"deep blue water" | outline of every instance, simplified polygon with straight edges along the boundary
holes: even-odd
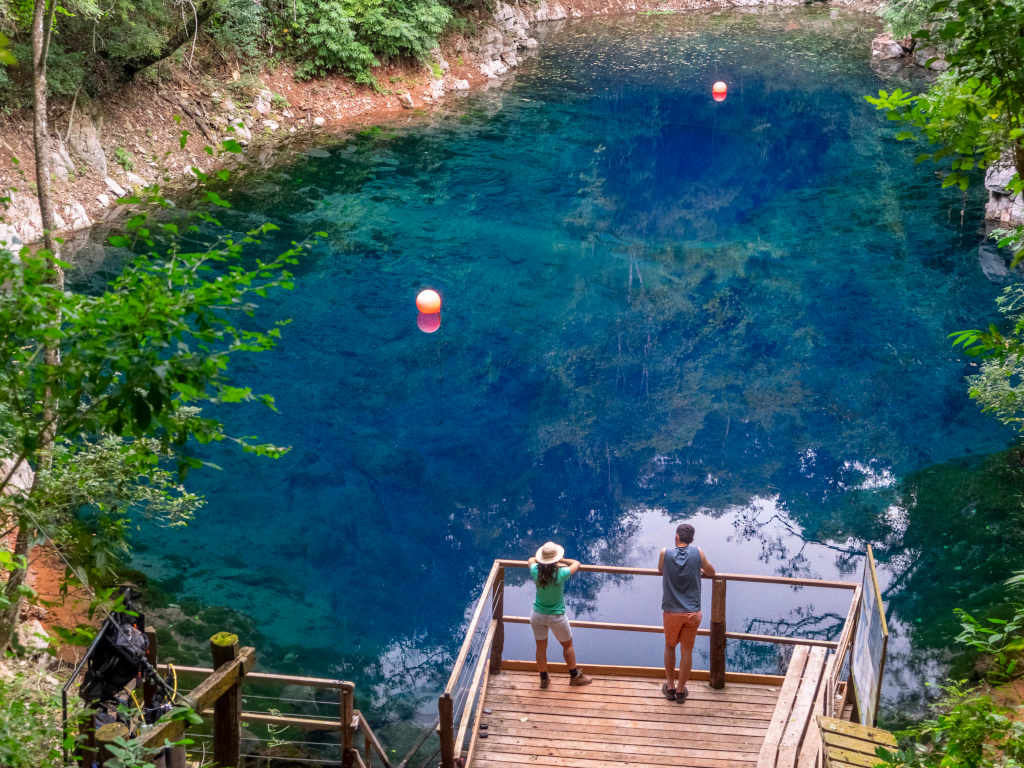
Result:
[[[904,493],[902,479],[929,467],[1004,449],[1010,435],[966,398],[963,378],[972,369],[951,349],[946,333],[990,321],[998,289],[978,267],[980,199],[939,190],[932,168],[912,162],[918,149],[892,140],[892,128],[861,97],[884,86],[868,66],[874,20],[817,8],[781,12],[645,17],[572,23],[545,31],[540,52],[503,86],[454,101],[445,114],[344,138],[236,190],[230,224],[238,229],[266,217],[282,228],[272,249],[319,229],[329,234],[299,267],[296,290],[267,300],[264,317],[292,317],[279,349],[242,363],[238,378],[276,396],[280,414],[250,408],[223,413],[230,427],[294,449],[276,463],[219,451],[209,456],[229,470],[190,476],[210,504],[188,530],[140,533],[138,564],[179,595],[238,609],[253,618],[263,634],[263,663],[278,670],[353,677],[379,694],[432,689],[457,646],[468,608],[495,556],[525,557],[547,538],[565,543],[568,554],[595,563],[653,565],[677,521],[694,520],[699,542],[719,570],[856,577],[865,540],[892,556],[883,577],[905,593],[902,539],[918,501]],[[753,631],[834,632],[844,607],[834,595],[737,585],[729,594],[729,627]],[[571,611],[614,621],[658,623],[659,587],[648,580],[585,577],[570,589]],[[583,631],[576,637],[581,662],[661,664],[660,639]],[[893,676],[911,672],[921,600],[894,611]],[[426,336],[416,326],[415,294],[429,285],[445,298],[441,330]],[[735,668],[774,671],[774,650],[736,647],[730,662]],[[533,653],[526,627],[509,627],[505,655],[523,658]],[[529,590],[510,587],[507,611],[527,613]],[[728,101],[714,104],[709,89],[717,78],[730,83]],[[928,600],[928,610],[950,612],[944,595]]]

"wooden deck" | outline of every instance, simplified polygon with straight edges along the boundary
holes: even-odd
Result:
[[[610,768],[625,767],[719,768],[755,766],[781,691],[780,681],[773,684],[728,682],[725,688],[714,690],[703,680],[690,680],[690,696],[685,703],[668,702],[661,693],[662,678],[622,674],[597,674],[590,668],[586,670],[595,680],[587,687],[570,687],[565,672],[552,673],[550,688],[539,690],[537,672],[502,669],[500,674],[488,676],[479,723],[488,727],[479,731],[471,755],[470,768],[510,768],[542,765],[567,768]]]
[[[482,589],[445,689],[437,700],[441,768],[518,768],[528,766],[563,768],[820,768],[822,741],[814,718],[819,714],[834,716],[846,711],[850,688],[844,669],[851,667],[854,628],[861,604],[862,584],[787,577],[716,573],[712,579],[710,625],[697,634],[709,637],[709,670],[695,670],[689,683],[690,696],[685,703],[668,702],[661,694],[662,668],[583,665],[595,682],[585,687],[570,687],[564,664],[548,664],[553,677],[550,688],[541,690],[535,662],[503,658],[505,626],[529,623],[528,617],[504,615],[505,568],[527,568],[526,561],[496,560]],[[844,590],[851,594],[850,606],[838,642],[812,637],[789,637],[728,631],[725,625],[726,586],[729,581]],[[726,641],[772,643],[793,648],[786,676],[733,673],[726,669]],[[569,620],[574,627],[621,632],[662,634],[663,627],[588,620]],[[631,567],[583,565],[580,570],[624,576],[659,576],[657,570]]]

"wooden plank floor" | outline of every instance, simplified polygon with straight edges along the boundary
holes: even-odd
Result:
[[[728,682],[723,690],[713,690],[703,681],[689,681],[690,696],[685,703],[670,702],[661,695],[661,679],[614,675],[593,675],[595,681],[587,687],[569,687],[566,674],[552,674],[550,688],[539,690],[537,673],[505,670],[489,678],[480,722],[487,725],[486,738],[479,738],[470,768],[515,768],[519,766],[548,766],[566,768],[664,768],[754,768],[774,710],[780,686]]]

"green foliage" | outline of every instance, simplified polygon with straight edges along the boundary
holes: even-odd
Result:
[[[204,406],[257,401],[274,410],[273,397],[253,391],[230,375],[231,363],[241,355],[273,349],[283,322],[264,329],[254,318],[258,300],[274,290],[293,286],[289,268],[305,247],[297,245],[268,260],[249,258],[244,252],[276,227],[265,223],[243,237],[217,236],[218,220],[201,208],[192,219],[167,220],[168,202],[154,186],[141,195],[120,200],[137,211],[127,221],[123,234],[111,236],[111,243],[137,254],[103,290],[89,294],[66,292],[53,284],[51,254],[23,249],[17,257],[0,247],[0,455],[37,470],[36,481],[27,489],[14,486],[5,472],[0,475],[0,493],[7,493],[3,510],[6,524],[42,528],[82,566],[76,575],[84,581],[102,579],[123,552],[133,519],[142,514],[169,526],[186,523],[202,501],[179,484],[188,470],[204,465],[193,453],[197,444],[228,440],[253,453],[276,458],[288,449],[229,434]],[[209,210],[229,205],[208,187],[203,194]],[[59,360],[48,360],[46,349],[60,348]],[[172,461],[177,462],[178,480],[168,470]],[[184,243],[207,243],[198,249],[185,249]],[[236,152],[237,141],[223,151]],[[207,175],[196,173],[203,185]]]
[[[115,161],[127,172],[134,170],[134,158],[131,153],[124,148],[119,146],[114,150]]]
[[[878,109],[886,111],[888,119],[908,125],[913,130],[902,130],[895,135],[900,140],[916,140],[923,138],[935,148],[921,154],[918,159],[949,163],[949,170],[943,180],[943,187],[956,185],[965,190],[970,184],[972,171],[985,168],[999,159],[1007,147],[1020,138],[1024,133],[994,107],[996,97],[992,87],[977,78],[962,79],[958,72],[950,71],[940,76],[932,87],[923,93],[914,94],[898,89],[890,92],[881,89],[877,97],[868,96],[867,100]]]
[[[901,747],[896,753],[879,748],[878,753],[886,765],[904,768],[1009,768],[1020,765],[1024,757],[1024,724],[1013,719],[1013,710],[995,703],[991,696],[960,681],[943,686],[943,699],[936,705],[934,716],[905,731],[900,732]]]
[[[924,93],[916,95],[898,89],[891,93],[881,90],[877,97],[865,97],[891,120],[903,123],[910,129],[897,133],[898,140],[923,139],[934,147],[918,159],[950,163],[942,185],[968,189],[972,171],[987,168],[1009,151],[1018,170],[1008,186],[1015,193],[1024,190],[1024,51],[1020,30],[1024,28],[1024,0],[941,0],[929,3],[896,1],[894,14],[905,10],[923,29],[916,33],[925,41],[941,46],[952,68]],[[1015,250],[1014,265],[1024,254],[1024,227],[1002,235],[1001,244]]]
[[[971,356],[984,358],[978,374],[968,378],[970,396],[980,404],[983,411],[992,414],[1003,423],[1024,431],[1024,382],[1021,377],[1024,372],[1024,286],[1012,285],[1005,289],[997,301],[998,310],[1013,324],[1006,334],[992,324],[986,329],[969,329],[950,334],[954,346],[961,346],[965,353]]]
[[[907,768],[1008,768],[1021,765],[1024,760],[1024,724],[1015,717],[1015,710],[996,703],[986,686],[969,686],[967,681],[961,680],[942,686],[943,696],[935,706],[933,716],[899,734],[901,747],[896,753],[879,748],[879,755],[885,759],[885,764]],[[962,646],[982,654],[988,666],[986,681],[998,685],[1020,676],[1019,660],[1024,646],[1024,604],[1011,597],[1009,619],[991,618],[981,622],[958,608],[955,613],[961,619],[962,633],[955,639]],[[1005,582],[1011,594],[1019,593],[1024,581],[1024,571]]]
[[[255,3],[251,0],[221,0],[216,11],[206,26],[206,30],[217,48],[242,60],[250,67],[258,67],[265,54],[269,37],[269,29],[266,10],[263,4]]]
[[[358,82],[372,83],[370,68],[377,65],[378,58],[387,59],[399,57],[425,58],[452,17],[450,10],[437,0],[297,0],[294,4],[279,6],[274,13],[284,44],[298,63],[297,76],[306,79],[334,72],[343,72],[353,76]]]
[[[7,768],[56,768],[63,765],[60,723],[62,714],[61,698],[45,671],[37,665],[10,660],[1,664],[6,664],[8,674],[0,677],[0,764]],[[80,707],[76,697],[71,697],[72,717],[76,715]]]
[[[903,38],[915,35],[925,28],[936,23],[936,15],[932,10],[935,0],[889,0],[881,11],[881,15],[895,38]],[[942,14],[942,19],[953,15],[948,12]]]

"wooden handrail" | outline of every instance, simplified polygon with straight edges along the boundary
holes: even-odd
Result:
[[[256,651],[251,647],[242,647],[237,658],[214,671],[195,689],[185,698],[196,712],[202,712],[209,708],[230,688],[237,683],[240,677],[246,675],[246,669],[252,664]],[[162,747],[166,741],[174,742],[180,738],[185,729],[185,721],[180,719],[160,721],[142,735],[142,745],[148,747]]]
[[[360,710],[356,710],[355,714],[359,724],[359,728],[362,729],[368,745],[371,745],[382,761],[386,768],[391,768],[391,763],[384,748],[363,714]],[[366,762],[370,763],[371,759],[368,753]]]
[[[474,713],[473,701],[485,668],[490,661],[490,648],[499,622],[492,618],[484,642],[465,701],[464,708],[455,740],[456,753],[461,753],[466,732],[471,718]]]
[[[716,573],[713,578],[720,578],[729,581],[775,584],[794,587],[802,586],[841,589],[854,589],[860,585],[855,582],[749,574],[723,573]],[[651,568],[612,566],[588,564],[581,564],[580,571],[618,575],[636,575],[659,576],[658,570]],[[525,568],[529,566],[528,561],[500,559],[495,562],[504,567],[517,568]],[[705,576],[702,578],[711,579],[712,577]]]
[[[500,566],[499,561],[495,561],[485,583],[466,632],[464,641],[457,657],[448,681],[443,692],[450,694],[456,683],[464,665],[484,606],[491,594],[496,577]]]
[[[343,680],[323,678],[283,675],[259,672],[246,672],[246,679],[250,681],[260,681],[319,688],[341,690],[355,690],[355,683]],[[205,667],[158,664],[157,669],[162,672],[167,672],[172,665],[178,674],[210,675],[215,670]]]
[[[835,649],[839,642],[800,637],[767,635],[733,632],[726,632],[725,636],[729,639],[742,640],[754,642],[768,642],[787,645],[803,645],[824,647]],[[663,625],[649,625],[614,623],[583,620],[569,620],[570,626],[581,628],[639,632],[657,634],[661,634],[665,631]],[[529,617],[523,616],[505,616],[503,620],[507,623],[522,624],[529,624]],[[699,636],[710,636],[710,630],[701,628],[696,631]]]
[[[830,660],[830,667],[827,671],[825,712],[826,716],[835,716],[835,694],[846,657],[851,651],[862,598],[862,586],[858,584],[855,589],[841,635],[837,644],[836,652]]]

